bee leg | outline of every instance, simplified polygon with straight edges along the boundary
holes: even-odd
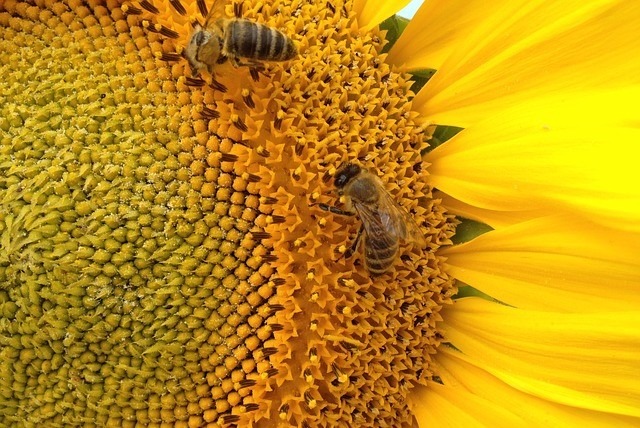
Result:
[[[344,257],[349,258],[354,254],[358,247],[362,238],[364,229],[364,224],[361,224],[361,225],[358,231],[357,235],[349,249],[344,253]]]
[[[235,57],[231,57],[232,62],[235,67],[248,67],[257,71],[261,71],[265,70],[265,67],[263,63],[259,61],[251,61],[253,60],[241,61],[239,58]]]
[[[262,62],[258,61],[250,61],[245,64],[245,65],[252,68],[256,69],[258,71],[264,71],[266,68],[264,64]]]
[[[268,78],[269,76],[265,71],[266,69],[263,63],[256,62],[249,65],[251,75],[254,81],[259,81],[260,74],[261,74]]]
[[[248,66],[250,65],[248,63],[244,63],[237,57],[233,56],[229,56],[228,58],[234,68],[238,68]],[[257,82],[256,76],[254,76],[254,71],[250,67],[250,72],[253,80]]]
[[[357,249],[363,235],[364,227],[362,223],[356,237],[350,247],[339,257],[335,261],[339,260],[344,257],[348,258],[352,256]],[[315,204],[310,204],[310,206],[317,206],[322,210],[331,212],[335,214],[347,216],[354,216],[357,214],[355,212],[351,212],[339,209],[337,207],[321,203]]]
[[[335,214],[347,216],[353,216],[356,214],[353,212],[345,211],[333,206],[332,206],[325,204],[319,203],[317,204],[313,204],[310,206],[316,205],[322,210],[331,212]]]

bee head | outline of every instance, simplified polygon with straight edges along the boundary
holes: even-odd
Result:
[[[196,23],[194,27],[188,43],[185,49],[185,56],[194,70],[204,70],[211,72],[211,68],[216,62],[220,56],[221,45],[221,41],[218,35]]]
[[[339,189],[344,187],[344,186],[361,172],[361,168],[357,165],[348,163],[343,166],[335,173],[334,178],[334,185]]]

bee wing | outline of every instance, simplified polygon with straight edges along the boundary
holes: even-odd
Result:
[[[379,212],[383,213],[381,216],[385,228],[394,236],[406,242],[414,243],[421,247],[425,247],[426,241],[423,233],[414,219],[404,208],[397,204],[390,194],[385,189],[381,189],[383,193],[378,205]]]
[[[364,227],[367,236],[374,237],[380,248],[391,247],[395,245],[400,237],[401,230],[400,229],[388,211],[382,211],[378,205],[374,205],[364,204],[354,201],[353,204]]]
[[[204,27],[206,28],[212,23],[218,19],[226,17],[225,6],[230,2],[227,0],[214,0],[210,6],[206,15]],[[199,3],[205,4],[205,0],[198,0],[198,4]],[[204,7],[206,8],[206,4]]]

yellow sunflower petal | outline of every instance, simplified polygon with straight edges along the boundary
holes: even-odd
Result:
[[[522,426],[524,421],[506,408],[476,395],[460,389],[431,382],[427,387],[421,386],[415,388],[409,397],[412,409],[420,427],[437,427],[442,428],[449,427],[456,428],[461,427]]]
[[[391,16],[404,8],[411,0],[387,0],[383,1],[375,0],[355,0],[353,8],[357,15],[358,24],[365,30],[369,30]]]
[[[389,52],[387,61],[397,65],[402,65],[408,70],[424,68],[438,69],[451,53],[452,46],[469,36],[468,29],[487,19],[487,10],[500,2],[488,2],[480,0],[471,0],[462,2],[447,0],[428,0],[425,1]]]
[[[442,192],[435,192],[434,197],[441,199],[443,205],[451,213],[461,217],[478,221],[486,224],[495,229],[501,228],[532,219],[542,217],[549,214],[542,211],[498,211],[483,209],[473,205],[467,204],[454,198],[449,195]]]
[[[585,87],[574,88],[573,84],[578,78],[577,76],[556,82],[559,87],[554,89],[536,88],[519,92],[515,92],[494,98],[495,92],[457,103],[442,109],[431,106],[427,108],[419,106],[420,111],[434,123],[451,124],[461,127],[470,127],[482,122],[484,126],[501,126],[505,117],[509,118],[512,125],[545,127],[554,128],[565,126],[592,126],[596,124],[603,127],[608,125],[637,127],[640,122],[634,107],[640,93],[640,84],[630,83],[620,87],[611,88]],[[544,72],[538,67],[532,67],[538,73]]]
[[[450,309],[443,311],[445,337],[479,367],[485,370],[516,389],[540,398],[570,406],[615,414],[640,417],[640,383],[637,376],[640,371],[640,318],[638,311],[577,314],[553,313],[516,309],[475,298],[461,299]]]
[[[622,310],[637,310],[640,306],[640,235],[604,229],[589,222],[562,216],[555,216],[537,219],[490,232],[464,244],[444,249],[441,254],[447,257],[451,273],[460,280],[507,304],[521,308],[546,311],[575,312]]]
[[[640,19],[640,10],[634,2],[604,0],[587,2],[572,1],[558,2],[498,2],[497,10],[492,10],[473,28],[468,28],[464,37],[451,42],[451,55],[445,60],[437,73],[415,99],[414,105],[425,114],[432,116],[440,123],[447,123],[457,117],[466,118],[467,123],[451,122],[464,128],[476,116],[486,117],[502,105],[559,94],[576,94],[586,90],[606,90],[637,85],[640,81],[640,44],[637,40],[637,26]],[[447,114],[455,110],[455,116]]]
[[[452,349],[443,347],[439,351],[437,358],[439,367],[438,374],[447,386],[441,386],[433,392],[439,395],[442,388],[448,388],[451,396],[466,400],[466,396],[471,395],[478,399],[488,400],[489,404],[480,409],[484,412],[487,408],[502,407],[522,418],[528,426],[574,427],[586,424],[590,427],[629,427],[638,426],[638,418],[628,417],[567,406],[538,398],[517,390],[486,371],[473,365],[465,355]],[[435,421],[431,426],[441,426],[441,421]],[[493,426],[506,426],[501,423]]]
[[[432,164],[430,170],[434,186],[461,201],[485,209],[500,211],[517,211],[570,212],[616,228],[640,231],[640,170],[636,167],[640,153],[640,129],[619,127],[596,130],[583,128],[547,128],[543,126],[519,126],[518,119],[505,116],[500,127],[480,125],[465,130],[427,155],[426,160]]]

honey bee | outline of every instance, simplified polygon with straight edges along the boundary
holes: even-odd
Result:
[[[334,184],[340,196],[345,196],[345,208],[341,209],[324,204],[317,204],[321,209],[342,215],[357,215],[362,223],[352,247],[344,254],[348,257],[353,254],[359,245],[361,238],[364,238],[364,261],[369,272],[373,275],[378,275],[387,271],[393,264],[398,255],[400,242],[417,244],[422,248],[425,244],[424,235],[412,217],[400,206],[393,199],[385,189],[383,184],[379,177],[357,165],[349,163],[339,169],[334,176]]]
[[[224,63],[228,58],[235,67],[247,66],[259,69],[263,68],[262,61],[285,61],[291,59],[297,55],[297,50],[292,40],[280,31],[265,25],[241,18],[242,12],[242,4],[234,3],[234,18],[215,18],[221,14],[213,8],[208,14],[203,26],[197,23],[185,49],[185,56],[195,71],[207,70],[211,74],[215,65]],[[221,0],[217,0],[221,5]]]

